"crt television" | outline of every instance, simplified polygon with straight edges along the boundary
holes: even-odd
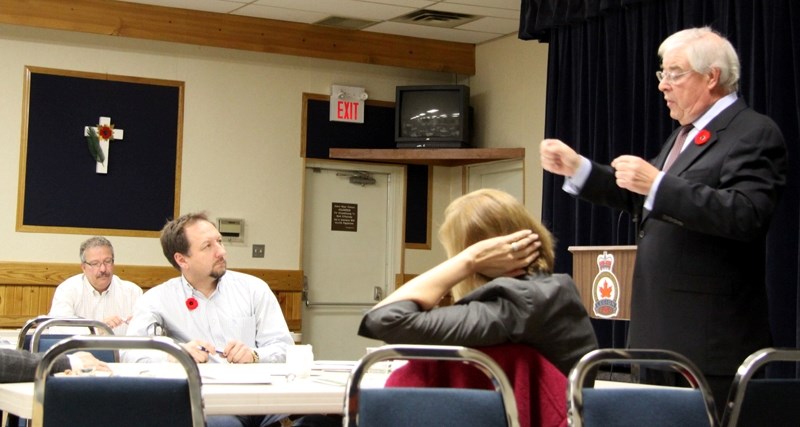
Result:
[[[421,86],[396,86],[395,115],[395,141],[398,148],[461,148],[470,146],[470,139],[472,114],[469,105],[470,94],[469,87],[464,85],[425,85]]]

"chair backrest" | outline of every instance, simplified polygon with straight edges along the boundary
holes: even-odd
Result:
[[[519,425],[523,427],[538,426],[555,426],[566,425],[567,403],[566,398],[567,376],[534,348],[525,344],[505,343],[499,345],[476,347],[475,349],[487,355],[502,368],[513,388],[518,414]],[[494,386],[489,378],[475,366],[460,362],[436,360],[411,360],[402,366],[392,370],[391,375],[386,379],[385,387],[446,387],[494,390]]]
[[[800,425],[800,408],[798,404],[800,400],[800,378],[754,378],[755,374],[768,363],[785,361],[790,362],[800,362],[800,349],[790,348],[766,348],[757,351],[747,357],[738,369],[731,386],[722,421],[723,427],[744,426],[781,426]]]
[[[45,333],[50,328],[57,327],[86,328],[89,334],[94,335],[101,331],[106,335],[114,335],[113,330],[106,324],[98,320],[78,318],[52,318],[45,316],[40,316],[27,322],[25,326],[20,330],[20,334],[18,342],[18,348],[28,350],[32,352],[45,352],[55,344],[64,339],[77,335],[74,333]],[[91,353],[100,360],[110,363],[114,363],[119,362],[119,352],[116,350],[91,350]],[[35,328],[32,334],[27,333],[31,328]]]
[[[38,316],[27,321],[20,330],[19,333],[17,343],[17,350],[30,350],[31,338],[30,331],[35,329],[40,323],[53,318],[48,316]]]
[[[205,425],[200,375],[196,364],[190,355],[170,338],[156,337],[74,336],[55,345],[45,354],[37,369],[34,382],[33,427],[52,426],[67,427],[93,425],[106,425],[118,427],[137,426],[185,426],[200,427]],[[66,353],[89,349],[152,349],[167,352],[186,370],[186,378],[71,376],[51,376],[50,372],[55,361]]]
[[[668,426],[717,426],[718,422],[713,398],[706,380],[694,364],[683,356],[674,352],[663,350],[635,350],[599,349],[588,353],[578,361],[569,374],[568,395],[568,415],[571,427],[584,427],[645,426],[649,427]],[[624,365],[636,365],[653,368],[677,371],[687,379],[692,388],[650,386],[648,387],[635,386],[616,388],[586,388],[585,383],[588,376],[594,372],[598,365],[610,363]]]
[[[377,426],[386,427],[417,425],[458,426],[518,426],[517,409],[512,387],[502,369],[489,357],[482,352],[464,347],[452,346],[390,345],[376,349],[359,360],[347,381],[344,408],[344,425],[350,427],[360,426],[369,427]],[[416,359],[439,360],[452,360],[473,364],[488,376],[494,385],[495,390],[483,390],[455,388],[361,388],[360,384],[363,377],[373,364],[387,360],[412,360]]]

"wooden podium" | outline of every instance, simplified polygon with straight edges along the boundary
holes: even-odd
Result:
[[[630,303],[633,272],[636,254],[636,246],[571,246],[567,248],[573,255],[573,278],[576,284],[583,303],[590,317],[601,319],[607,319],[630,320]]]

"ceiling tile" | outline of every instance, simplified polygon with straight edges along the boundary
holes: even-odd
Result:
[[[145,4],[168,7],[187,9],[218,13],[228,13],[242,7],[247,1],[212,0],[135,0],[137,1],[121,0],[126,2]]]
[[[353,0],[258,0],[256,4],[280,7],[291,9],[311,11],[339,16],[375,20],[386,20],[414,11],[413,7],[398,6]]]
[[[433,10],[453,12],[472,15],[512,19],[518,20],[520,12],[506,9],[493,8],[442,2],[427,8]]]
[[[390,22],[383,22],[362,30],[366,31],[413,37],[429,38],[433,39],[474,44],[478,44],[498,37],[498,34],[480,32],[455,29],[449,29],[419,25]]]
[[[282,8],[278,7],[267,6],[256,4],[251,4],[243,7],[235,11],[234,14],[239,15],[261,18],[277,20],[310,24],[322,20],[330,15],[325,13]]]
[[[462,30],[467,30],[494,33],[498,35],[505,35],[517,32],[519,25],[519,21],[517,20],[506,19],[490,17],[486,17],[462,25],[456,28]]]
[[[445,0],[440,3],[448,4],[452,3],[455,4],[461,4],[468,5],[489,7],[494,8],[499,8],[520,11],[521,1],[519,0]]]
[[[122,0],[129,2],[230,14],[310,24],[332,17],[353,18],[374,21],[387,21],[368,27],[365,31],[459,42],[477,44],[505,35],[518,32],[520,0],[317,0]],[[421,9],[425,9],[438,12],[449,12],[477,16],[477,20],[462,25],[454,29],[438,28],[424,25],[392,22],[388,21]]]

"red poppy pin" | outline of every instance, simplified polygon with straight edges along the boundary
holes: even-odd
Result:
[[[187,299],[185,303],[186,303],[187,308],[191,311],[197,308],[198,307],[198,303],[196,299],[193,297],[191,297]]]
[[[702,145],[709,141],[711,135],[709,131],[705,129],[703,129],[696,135],[694,139],[694,143],[697,145]]]

